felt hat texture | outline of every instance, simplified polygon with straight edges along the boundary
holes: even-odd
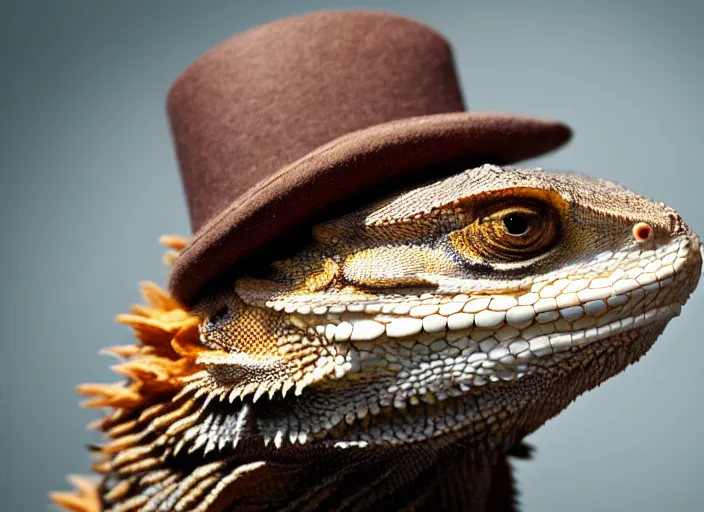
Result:
[[[334,11],[313,13],[272,22],[236,35],[203,54],[176,79],[168,94],[167,106],[194,236],[176,261],[169,277],[169,290],[182,304],[191,305],[205,287],[223,273],[323,209],[339,201],[359,196],[361,205],[366,191],[382,184],[403,188],[411,179],[440,177],[444,169],[466,168],[484,163],[507,164],[555,149],[570,139],[570,128],[556,121],[501,113],[474,113],[466,111],[448,42],[438,32],[418,22],[393,14],[364,11]]]

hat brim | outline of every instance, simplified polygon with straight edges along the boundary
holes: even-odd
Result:
[[[498,113],[461,112],[410,118],[377,125],[342,136],[320,147],[278,171],[252,188],[209,221],[195,234],[190,244],[175,261],[169,279],[169,290],[182,304],[191,305],[206,285],[257,249],[272,241],[321,210],[362,190],[398,179],[398,188],[402,189],[408,180],[438,176],[442,167],[464,165],[468,168],[486,163],[502,165],[537,156],[560,146],[571,138],[571,130],[565,125],[555,121]]]

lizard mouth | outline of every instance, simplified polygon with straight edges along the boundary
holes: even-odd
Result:
[[[363,301],[343,297],[333,306],[308,302],[304,305],[272,301],[271,307],[291,313],[291,321],[302,330],[313,332],[333,349],[339,368],[335,375],[351,377],[396,374],[400,383],[422,381],[424,376],[445,375],[446,371],[463,386],[481,386],[492,380],[512,380],[529,370],[528,365],[617,334],[674,318],[695,286],[701,266],[697,240],[684,235],[655,250],[599,255],[588,263],[589,273],[579,273],[579,268],[568,269],[529,286],[521,292],[472,295],[468,293],[407,295],[394,294],[367,298]]]
[[[470,410],[454,412],[451,420],[448,412],[481,396],[489,396],[522,384],[523,378],[545,372],[569,372],[591,361],[598,350],[648,341],[640,356],[679,312],[697,283],[702,264],[697,237],[680,236],[660,248],[628,254],[602,254],[587,263],[592,273],[553,275],[513,295],[475,295],[461,291],[450,296],[429,293],[412,298],[400,294],[358,300],[341,298],[333,304],[307,302],[303,305],[273,301],[268,306],[289,314],[293,325],[324,342],[329,356],[319,367],[332,366],[324,378],[312,380],[297,399],[309,416],[314,415],[313,403],[322,400],[338,404],[338,411],[320,420],[328,433],[337,424],[343,448],[349,442],[406,442],[460,430],[476,419]],[[412,423],[415,416],[424,423],[438,409],[440,428],[422,429]],[[357,423],[385,424],[378,439],[367,428],[353,429]],[[583,392],[575,389],[564,405]],[[619,371],[633,361],[626,361],[619,367]],[[414,431],[410,438],[402,432]]]
[[[528,407],[533,399],[549,403],[539,406],[540,412],[523,416],[546,421],[582,393],[597,383],[592,377],[563,380],[568,375],[582,372],[589,376],[589,368],[601,354],[611,354],[608,361],[599,361],[600,371],[608,376],[616,374],[643,355],[662,332],[670,320],[680,314],[680,302],[652,308],[646,312],[570,333],[555,333],[541,336],[528,342],[529,348],[514,356],[505,344],[484,352],[479,348],[467,357],[430,358],[409,371],[400,370],[391,380],[378,375],[378,387],[363,378],[359,388],[312,387],[308,398],[314,401],[323,399],[343,405],[341,410],[330,418],[320,418],[326,425],[326,443],[341,449],[379,444],[398,445],[428,440],[442,444],[459,438],[478,443],[484,442],[487,435],[496,435],[498,429],[513,433],[519,420],[516,411],[509,413],[504,409],[507,403],[517,410]],[[524,378],[531,378],[528,392],[516,392]],[[483,418],[486,414],[490,418],[504,418],[504,424],[486,424]],[[536,391],[545,385],[552,388],[549,401],[545,399],[545,392]],[[465,344],[466,337],[453,345],[458,349]],[[510,403],[516,396],[520,396],[521,403]],[[378,394],[370,394],[369,389],[376,389]]]

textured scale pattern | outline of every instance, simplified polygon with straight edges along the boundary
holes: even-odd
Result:
[[[223,280],[188,311],[151,283],[142,285],[146,303],[117,320],[132,327],[139,342],[107,350],[122,360],[113,368],[128,379],[126,384],[80,386],[89,407],[108,407],[113,411],[95,424],[110,440],[98,450],[94,471],[103,477],[97,484],[75,479],[78,493],[54,493],[54,501],[74,511],[365,510],[461,510],[514,509],[513,487],[506,459],[523,439],[583,393],[616,374],[644,355],[698,284],[702,262],[701,242],[675,211],[614,184],[574,174],[550,174],[538,169],[505,169],[487,165],[408,191],[315,227],[305,248],[281,254],[252,272]],[[172,250],[164,260],[171,264],[187,241],[172,237],[163,240]]]

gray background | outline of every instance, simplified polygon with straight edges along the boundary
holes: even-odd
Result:
[[[676,207],[695,230],[704,233],[701,172],[704,75],[703,2],[585,1],[546,0],[530,2],[484,1],[443,2],[263,1],[19,1],[0,4],[0,227],[1,231],[0,386],[0,509],[5,510],[45,510],[47,490],[66,488],[64,473],[86,473],[90,459],[82,446],[99,438],[83,428],[98,413],[79,409],[73,386],[82,381],[117,381],[108,368],[112,360],[97,354],[100,347],[129,342],[129,330],[113,324],[110,318],[138,300],[137,281],[147,279],[162,283],[166,275],[156,237],[163,233],[188,234],[187,218],[163,106],[166,89],[180,71],[206,49],[234,33],[283,16],[328,7],[382,8],[406,13],[438,28],[452,40],[465,93],[472,110],[502,110],[564,119],[575,128],[576,138],[566,149],[533,162],[547,168],[578,171],[615,180]],[[701,510],[704,445],[702,435],[704,341],[701,332],[704,292],[701,288],[644,360],[583,398],[529,439],[538,449],[535,461],[519,464],[517,474],[525,511],[580,510]]]

